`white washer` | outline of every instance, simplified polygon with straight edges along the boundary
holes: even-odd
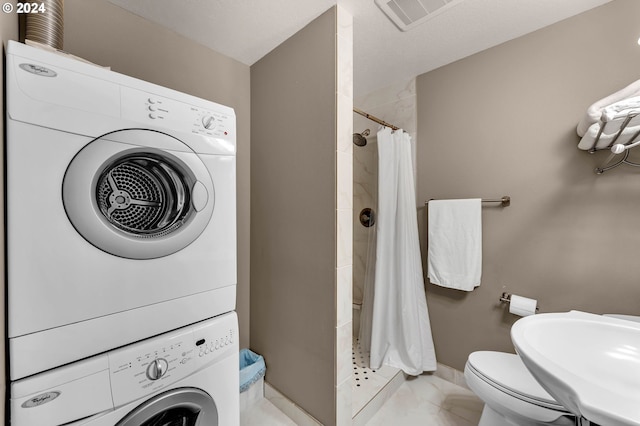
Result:
[[[239,361],[237,315],[232,312],[154,338],[11,383],[10,416],[12,426],[130,426],[173,425],[198,426],[234,426],[239,424]]]
[[[234,310],[236,293],[236,131],[234,109],[125,76],[82,61],[10,41],[7,50],[6,81],[7,105],[7,187],[8,329],[10,357],[10,378],[14,380]]]

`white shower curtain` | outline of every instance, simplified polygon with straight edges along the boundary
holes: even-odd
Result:
[[[372,369],[380,368],[382,364],[401,369],[409,375],[417,375],[423,372],[436,370],[436,361],[427,307],[418,235],[415,189],[410,135],[400,130],[393,132],[388,128],[382,128],[377,135],[379,168],[378,173],[378,202],[376,258],[371,331],[370,365]]]

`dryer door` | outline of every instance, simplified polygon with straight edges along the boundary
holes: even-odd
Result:
[[[65,174],[62,191],[64,207],[69,219],[77,231],[92,245],[112,255],[133,259],[150,259],[169,255],[182,249],[198,238],[210,220],[214,205],[214,186],[208,170],[197,154],[181,141],[167,134],[151,130],[129,129],[106,134],[87,144],[72,160]]]
[[[175,425],[186,426],[218,426],[218,414],[216,406],[210,395],[198,388],[181,388],[162,393],[143,403],[114,426],[171,426]]]

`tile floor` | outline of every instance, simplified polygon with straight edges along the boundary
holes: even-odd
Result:
[[[404,383],[400,387],[367,424],[367,426],[395,425],[410,426],[424,425],[439,426],[477,426],[482,411],[483,403],[469,390],[446,381],[436,376],[430,375],[422,375],[415,378],[410,378]]]
[[[296,426],[296,423],[294,422],[265,398],[263,398],[254,403],[252,407],[240,412],[240,425],[243,426]]]
[[[393,425],[402,426],[476,426],[479,420],[483,404],[471,391],[453,384],[435,376],[426,374],[415,378],[410,378],[404,383],[399,388],[366,425],[371,426]],[[293,421],[274,406],[266,399],[262,399],[251,408],[241,413],[241,426],[279,426],[296,425]]]
[[[365,425],[370,426],[385,426],[389,425],[406,426],[428,425],[433,426],[477,426],[481,414],[483,403],[469,390],[430,374],[425,374],[420,376],[407,378]],[[353,411],[354,417],[376,394],[382,390],[398,371],[387,367],[374,371],[367,368],[368,360],[367,354],[363,353],[358,346],[354,343],[353,358],[354,365],[353,384]],[[266,399],[261,399],[248,410],[241,412],[241,426],[262,426],[295,425],[295,423]]]

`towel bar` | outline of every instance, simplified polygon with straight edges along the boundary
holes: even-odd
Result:
[[[481,199],[482,203],[501,203],[501,206],[504,207],[510,206],[510,202],[511,200],[510,196],[504,196],[499,199]],[[430,201],[434,200],[435,199],[431,199],[427,201],[425,201],[425,206],[427,206],[429,202]]]

